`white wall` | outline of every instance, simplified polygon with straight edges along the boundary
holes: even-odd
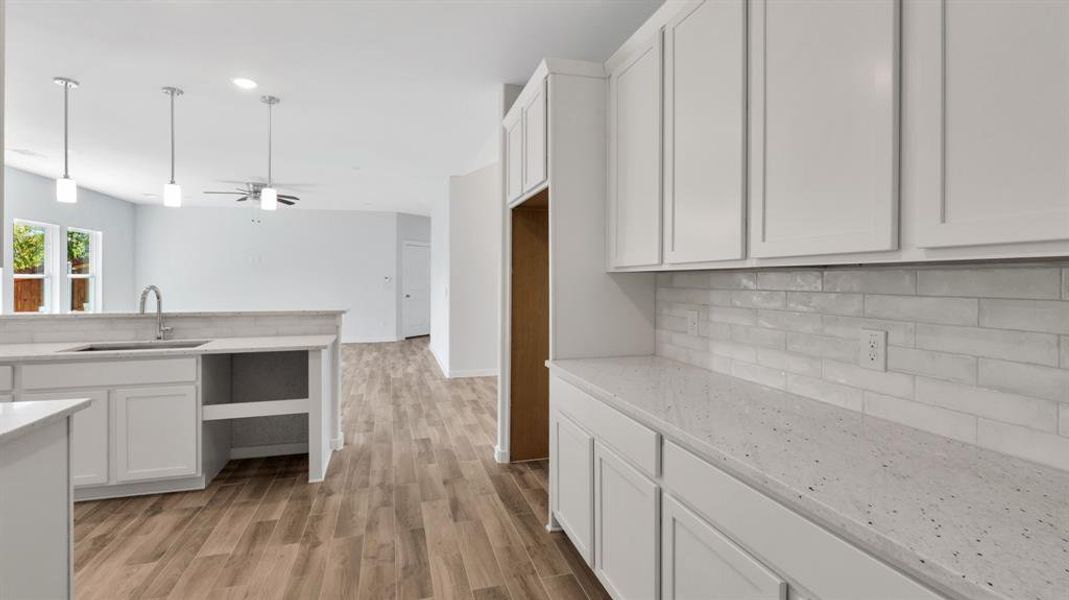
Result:
[[[449,254],[450,250],[449,197],[432,199],[431,230],[431,330],[430,349],[444,372],[448,375],[449,367],[450,310],[449,287],[450,265]]]
[[[398,338],[398,213],[300,210],[281,209],[274,213],[238,208],[185,208],[177,210],[145,206],[137,209],[136,280],[138,288],[151,282],[162,287],[166,310],[191,310],[346,309],[342,327],[342,342],[392,341]],[[406,231],[419,230],[420,225],[409,220],[422,218],[405,215]]]
[[[502,218],[500,164],[496,162],[471,173],[450,178],[449,216],[450,242],[449,255],[450,317],[449,376],[470,376],[493,375],[498,372],[498,321]]]
[[[103,303],[101,309],[107,312],[127,312],[135,309],[138,289],[134,284],[135,220],[135,205],[119,199],[85,189],[79,189],[77,204],[61,204],[55,201],[55,180],[5,167],[3,227],[3,265],[12,265],[12,223],[15,219],[37,221],[65,227],[83,228],[102,232],[102,251]],[[3,313],[10,314],[13,307],[11,270],[5,268],[3,278]]]

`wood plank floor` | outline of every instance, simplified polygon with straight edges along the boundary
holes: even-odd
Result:
[[[545,462],[500,466],[493,461],[497,384],[490,378],[443,380],[427,348],[426,338],[396,343],[344,346],[343,351],[343,418],[346,447],[334,455],[325,482],[308,485],[305,455],[231,461],[207,490],[78,503],[75,507],[75,589],[78,600],[131,598],[294,599],[337,598],[390,599],[589,599],[608,597],[565,536],[546,533],[547,473]]]

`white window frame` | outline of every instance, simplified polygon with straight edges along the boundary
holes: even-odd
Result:
[[[62,252],[59,256],[64,267],[64,272],[62,296],[65,300],[62,312],[73,313],[98,313],[102,311],[102,278],[101,274],[102,260],[102,232],[95,230],[77,227],[63,227],[61,237]],[[69,235],[71,231],[89,234],[90,238],[90,272],[86,274],[71,274],[67,248]],[[92,307],[90,311],[74,311],[71,307],[71,299],[73,290],[72,279],[86,279],[90,280]]]
[[[12,282],[11,297],[13,314],[55,314],[59,305],[60,292],[56,276],[59,254],[59,245],[65,246],[65,239],[60,239],[60,227],[53,224],[30,220],[20,219],[14,219],[12,227],[20,224],[43,228],[45,232],[45,254],[43,264],[44,272],[39,274],[19,274],[14,272],[14,257],[12,253]],[[14,300],[15,288],[14,282],[21,279],[40,279],[44,281],[44,305],[36,312],[15,312]],[[11,242],[13,245],[14,240],[13,229]]]

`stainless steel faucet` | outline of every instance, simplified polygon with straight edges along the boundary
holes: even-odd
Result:
[[[163,325],[162,306],[162,294],[159,288],[154,285],[148,285],[141,293],[140,297],[139,312],[145,314],[147,298],[150,292],[154,292],[156,299],[156,340],[162,340],[168,332],[172,331],[173,327],[166,327]]]

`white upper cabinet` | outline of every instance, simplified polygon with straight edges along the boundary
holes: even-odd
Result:
[[[907,73],[911,87],[922,97],[910,106],[916,138],[904,149],[912,154],[919,219],[917,242],[922,248],[1069,239],[1069,2],[1045,0],[949,0],[908,3],[910,32],[907,41],[918,58]]]
[[[662,181],[661,175],[662,93],[662,39],[659,31],[648,42],[642,45],[625,61],[610,73],[609,202],[609,250],[611,267],[631,267],[658,266],[661,261],[661,203]]]
[[[522,114],[517,111],[503,122],[505,129],[505,168],[506,190],[506,202],[510,202],[523,194],[523,131]]]
[[[545,181],[547,176],[547,106],[546,81],[542,80],[529,98],[524,99],[523,112],[524,159],[523,182],[523,189],[525,193],[535,188]]]
[[[664,28],[664,261],[670,265],[745,258],[746,39],[746,2],[742,0],[702,0],[681,11]]]
[[[899,122],[898,118],[900,6],[898,0],[869,0],[853,2],[838,0],[752,0],[750,26],[750,251],[754,257],[781,257],[888,250],[897,248]]]

